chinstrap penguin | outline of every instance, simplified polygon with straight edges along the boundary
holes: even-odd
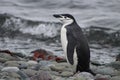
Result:
[[[88,42],[82,31],[80,27],[76,22],[76,21],[72,15],[68,14],[54,14],[53,16],[56,18],[60,19],[62,21],[63,25],[61,29],[61,39],[62,47],[66,57],[67,62],[71,65],[75,65],[76,67],[76,73],[80,71],[81,72],[88,72],[94,75],[96,74],[92,72],[90,68],[90,51],[89,47]]]

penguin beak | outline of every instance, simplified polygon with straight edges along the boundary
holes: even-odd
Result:
[[[57,14],[52,15],[56,18],[61,18],[61,15]]]

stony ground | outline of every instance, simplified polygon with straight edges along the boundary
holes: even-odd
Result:
[[[105,65],[101,65],[98,63],[97,62],[94,66],[92,63],[91,65],[91,69],[98,75],[94,76],[89,73],[85,72],[81,72],[73,75],[73,71],[71,67],[65,62],[63,62],[59,63],[55,61],[51,61],[41,60],[38,62],[31,60],[28,58],[23,58],[16,56],[12,56],[9,54],[5,54],[7,53],[0,52],[0,80],[120,80],[120,62],[118,61],[113,62]],[[96,64],[98,64],[97,66]]]

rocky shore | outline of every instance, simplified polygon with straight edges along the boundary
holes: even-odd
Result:
[[[113,61],[113,62],[108,64],[104,64],[104,65],[99,63],[95,61],[92,61],[91,65],[91,69],[97,74],[96,76],[90,75],[92,74],[86,72],[82,72],[75,74],[73,74],[73,71],[69,65],[69,64],[66,63],[64,59],[63,60],[53,55],[51,52],[45,50],[41,52],[45,52],[45,55],[37,57],[39,56],[37,55],[36,57],[35,55],[35,51],[33,51],[34,53],[33,53],[34,55],[30,57],[21,55],[20,53],[14,54],[12,52],[8,51],[0,51],[0,80],[120,80],[120,61]],[[48,58],[42,57],[46,55],[47,56],[51,56]],[[39,51],[38,49],[37,51]]]

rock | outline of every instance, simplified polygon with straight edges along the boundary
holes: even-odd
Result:
[[[20,80],[21,76],[20,78],[20,74],[19,76],[16,72],[2,72],[0,73],[0,77],[1,79],[10,80]]]
[[[60,73],[59,72],[51,71],[50,70],[50,74],[53,76],[59,76],[60,78]]]
[[[0,53],[3,53],[8,54],[12,56],[13,56],[12,52],[11,52],[8,50],[0,50]]]
[[[38,64],[36,61],[30,60],[26,63],[30,66]]]
[[[55,63],[53,63],[49,61],[43,60],[39,62],[40,65],[44,67],[47,66],[49,66],[53,64],[57,64]]]
[[[59,72],[64,71],[71,71],[69,72],[73,71],[71,66],[67,63],[54,63],[54,65],[51,65],[50,68],[51,70]]]
[[[16,78],[20,78],[20,75],[16,74],[18,73],[12,72],[10,74],[11,77]]]
[[[18,61],[8,61],[3,64],[6,66],[12,66],[10,67],[14,66],[18,67],[19,65]]]
[[[8,50],[0,50],[0,53],[5,53],[15,57],[16,56],[17,57],[18,56],[24,58],[22,57],[27,57],[21,53],[12,52]]]
[[[60,72],[65,70],[65,66],[59,66],[53,65],[55,66],[50,66],[50,68],[53,72],[54,71]]]
[[[98,74],[95,76],[95,80],[108,80],[112,77],[109,75],[104,75]]]
[[[114,76],[116,77],[113,77],[109,80],[120,80],[120,76]]]
[[[19,74],[22,80],[30,80],[30,78],[22,71],[18,71],[17,74]]]
[[[14,66],[12,67],[18,67],[22,65],[28,66],[26,65],[28,64],[24,61],[8,61],[3,64],[6,66],[12,66],[10,67]]]
[[[73,80],[94,80],[94,76],[91,74],[86,72],[82,72],[78,74],[76,74],[74,75],[75,79]]]
[[[46,70],[50,71],[51,70],[50,66],[55,66],[53,65],[57,63],[55,62],[50,61],[52,62],[49,61],[46,61],[44,60],[39,62],[40,68],[40,69],[45,70]]]
[[[2,58],[0,56],[0,62],[5,63],[7,60],[8,62],[8,59]]]
[[[33,55],[33,60],[36,60],[36,62],[39,58],[43,60],[50,60],[59,62],[66,61],[64,58],[59,57],[55,55],[51,52],[44,49],[38,49],[31,52],[32,53],[33,53],[32,57]]]
[[[30,80],[53,80],[51,76],[49,75],[50,74],[44,71],[38,71],[40,72],[30,78]]]
[[[30,69],[24,69],[23,72],[24,73],[30,77],[35,75],[37,72],[37,71]]]
[[[105,65],[116,69],[120,69],[120,61],[114,61],[116,62],[112,62],[108,64]]]
[[[94,79],[97,80],[110,80],[106,78],[96,78],[98,79]]]
[[[83,77],[81,76],[74,79],[75,80],[87,80]]]
[[[28,65],[26,64],[19,64],[18,68],[21,69],[27,69],[28,67]]]
[[[7,80],[21,80],[18,78],[10,78]]]
[[[58,76],[52,76],[52,80],[74,80],[72,79],[66,78],[68,79]]]
[[[120,55],[119,53],[116,57],[116,61],[120,61]]]
[[[1,64],[0,66],[0,70],[4,68]]]
[[[16,59],[9,54],[4,53],[0,53],[0,58],[3,58],[7,60],[14,60]]]
[[[102,67],[98,67],[98,70],[97,68],[96,73],[102,74],[105,75],[112,75],[110,76],[116,75],[116,71],[112,68],[110,67],[100,66]]]
[[[18,72],[19,70],[19,68],[17,67],[5,67],[0,71],[12,72]]]
[[[100,62],[95,60],[91,60],[91,64],[98,66],[100,66],[104,64]]]
[[[60,75],[63,77],[68,77],[73,75],[73,72],[65,71],[63,71]]]

